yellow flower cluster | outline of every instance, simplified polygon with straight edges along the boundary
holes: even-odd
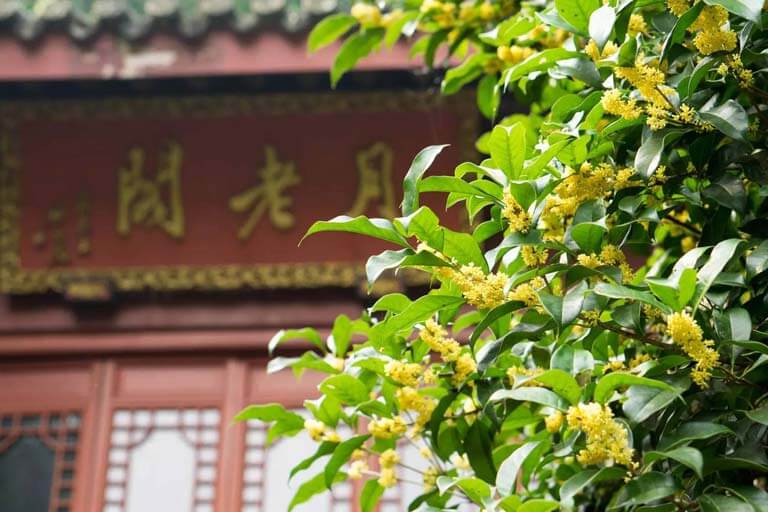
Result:
[[[549,256],[548,250],[544,247],[538,247],[531,245],[526,245],[521,248],[521,255],[524,263],[529,267],[535,267],[543,265],[546,263]]]
[[[311,419],[307,419],[304,423],[304,428],[307,432],[312,440],[317,442],[321,441],[340,442],[340,437],[338,433],[320,421]]]
[[[378,5],[361,2],[357,2],[351,8],[350,13],[358,22],[362,26],[366,28],[388,27],[402,18],[403,12],[400,8],[383,15]]]
[[[448,337],[448,333],[443,327],[433,320],[429,319],[425,323],[424,327],[420,330],[419,335],[420,339],[426,343],[432,351],[437,352],[445,362],[452,362],[458,359],[461,352],[461,345],[454,339]]]
[[[656,105],[651,104],[646,106],[646,110],[647,116],[646,123],[652,130],[657,131],[666,127],[670,116],[670,114],[666,108]]]
[[[596,42],[591,38],[584,49],[584,52],[596,63],[602,59],[608,58],[618,52],[618,47],[612,41],[608,41],[603,48],[601,52]]]
[[[728,57],[725,63],[722,63],[718,68],[718,72],[723,75],[727,74],[729,69],[739,81],[739,85],[744,89],[751,87],[753,83],[753,72],[750,70],[744,67],[741,57],[737,54],[733,54]]]
[[[561,240],[568,220],[573,217],[579,205],[589,200],[607,197],[614,192],[630,185],[634,170],[627,168],[617,170],[606,162],[595,167],[585,161],[578,171],[572,172],[558,184],[548,198],[542,216],[542,223],[545,231],[544,238],[550,240]]]
[[[435,488],[436,484],[437,477],[439,476],[439,472],[437,468],[431,466],[426,469],[423,475],[423,488],[425,492],[429,492]]]
[[[670,314],[667,318],[667,335],[692,359],[696,362],[696,366],[692,371],[691,375],[694,382],[702,388],[707,388],[711,377],[711,370],[718,365],[719,356],[717,351],[712,348],[715,343],[711,340],[703,340],[703,331],[691,316],[684,312]]]
[[[551,433],[555,433],[559,431],[563,423],[564,417],[561,411],[557,410],[545,418],[545,427],[547,431]]]
[[[423,367],[417,363],[404,363],[400,361],[391,361],[386,364],[385,369],[386,374],[395,381],[406,386],[416,386],[423,371]]]
[[[683,15],[691,6],[689,0],[667,0],[667,6],[670,11],[678,17]]]
[[[452,382],[454,386],[458,386],[466,380],[468,376],[476,371],[477,367],[476,362],[470,354],[464,353],[455,362],[454,374],[452,377]]]
[[[529,228],[531,220],[528,214],[511,193],[510,189],[508,188],[504,190],[503,197],[503,204],[502,215],[508,222],[511,230],[517,232],[527,232]]]
[[[642,364],[651,360],[651,356],[648,354],[638,354],[632,358],[629,363],[629,368],[634,369]]]
[[[710,123],[702,120],[691,106],[687,104],[682,104],[675,115],[674,114],[671,118],[675,121],[682,124],[692,125],[698,132],[705,132],[712,131],[715,127]]]
[[[351,458],[352,462],[349,467],[348,474],[349,478],[355,480],[361,479],[370,469],[366,460],[367,456],[364,450],[357,449],[352,452]]]
[[[467,0],[458,5],[450,1],[430,0],[424,0],[420,8],[421,12],[426,15],[442,29],[457,27],[461,25],[482,25],[491,20],[511,14],[515,6],[511,0],[503,0],[495,4],[488,1],[478,4],[472,0]]]
[[[420,432],[430,419],[436,406],[436,402],[433,398],[422,396],[414,387],[405,387],[397,390],[396,395],[400,411],[414,411],[418,414],[413,429],[414,434]]]
[[[389,439],[401,437],[405,432],[407,427],[405,421],[399,416],[392,418],[383,418],[371,421],[368,425],[368,432],[374,437],[378,439]]]
[[[515,45],[510,46],[499,46],[497,49],[497,57],[503,62],[509,64],[516,64],[530,57],[536,53],[536,50],[530,47],[523,47]]]
[[[517,381],[522,378],[527,378],[530,379],[525,381],[520,385],[525,386],[536,386],[540,385],[533,377],[540,375],[546,371],[542,368],[538,367],[530,369],[520,366],[515,366],[507,369],[506,375],[509,380],[511,385],[515,386]]]
[[[454,453],[449,458],[450,461],[456,469],[465,471],[470,469],[471,467],[468,457],[466,453],[461,455]]]
[[[436,270],[437,274],[450,279],[458,286],[468,303],[480,309],[492,309],[504,303],[505,299],[504,288],[508,280],[508,276],[502,272],[486,274],[475,264],[462,265],[458,271],[452,268],[444,267]]]
[[[731,51],[736,48],[737,40],[737,34],[733,31],[721,28],[728,22],[728,13],[726,9],[718,5],[712,6],[708,5],[703,7],[701,12],[689,29],[698,32],[694,38],[693,44],[702,55],[709,55],[721,51]]]
[[[600,317],[600,313],[595,310],[587,310],[589,311],[584,311],[580,314],[580,318],[584,321],[587,326],[593,327],[597,325]]]
[[[622,97],[622,92],[618,89],[610,89],[603,94],[601,102],[604,111],[609,114],[619,116],[627,120],[633,120],[639,118],[642,113],[642,109],[637,105],[637,101],[632,98],[625,100]]]
[[[639,34],[648,34],[648,26],[643,16],[636,13],[631,14],[628,26],[628,33],[632,38]]]
[[[394,486],[397,482],[395,467],[400,461],[399,455],[393,449],[388,449],[379,456],[380,475],[378,482],[381,486],[386,488]]]
[[[364,27],[370,28],[380,26],[382,21],[382,14],[380,10],[376,5],[359,2],[353,5],[351,9],[350,14]]]
[[[666,108],[670,106],[663,92],[670,89],[664,85],[665,79],[665,75],[658,67],[652,66],[642,62],[642,56],[637,59],[633,67],[620,67],[615,69],[615,77],[628,80],[632,86],[637,89],[644,99],[651,104],[662,108]]]
[[[509,299],[522,302],[530,307],[538,306],[540,302],[537,290],[543,288],[546,284],[542,277],[535,277],[529,281],[516,286],[509,294]]]
[[[581,450],[577,456],[577,460],[584,465],[589,465],[613,462],[627,466],[632,466],[632,458],[634,451],[628,444],[628,433],[613,417],[613,413],[609,407],[593,402],[570,407],[567,413],[567,421],[569,428],[578,429],[584,432],[587,437],[586,448]]]

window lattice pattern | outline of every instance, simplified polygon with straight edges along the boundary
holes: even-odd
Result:
[[[72,508],[72,501],[79,432],[81,417],[79,413],[72,411],[59,411],[39,414],[15,413],[0,416],[0,462],[3,457],[16,455],[14,465],[15,480],[12,485],[7,482],[0,483],[4,500],[13,500],[20,507],[40,509],[46,509],[51,512],[70,512]],[[42,495],[30,496],[28,485],[38,490],[41,480],[47,489],[40,491],[50,493],[46,496]],[[45,457],[33,461],[33,454],[42,452]],[[35,468],[30,472],[26,471],[25,465]],[[5,486],[15,485],[24,487],[19,489]],[[34,500],[34,505],[28,504],[27,500]],[[3,506],[14,507],[7,503]],[[50,486],[46,485],[49,480]]]
[[[104,512],[161,512],[170,511],[213,512],[218,454],[220,415],[217,409],[158,409],[154,410],[119,410],[114,413],[105,498]]]
[[[271,512],[275,510],[287,510],[287,506],[293,494],[302,482],[320,472],[324,466],[323,461],[319,461],[302,473],[298,474],[288,483],[291,468],[316,450],[316,445],[304,432],[295,437],[282,439],[266,447],[266,428],[263,423],[251,421],[247,425],[245,462],[244,467],[242,501],[243,505],[242,512]],[[322,494],[309,502],[294,509],[298,512],[352,512],[352,485],[347,481],[334,486],[331,494]]]

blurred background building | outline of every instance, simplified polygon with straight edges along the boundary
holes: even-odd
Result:
[[[280,402],[298,408],[318,382],[308,375],[298,383],[288,371],[266,376],[267,344],[278,329],[315,325],[326,335],[336,314],[355,316],[372,300],[365,290],[363,265],[367,256],[387,247],[351,236],[317,236],[296,247],[311,222],[343,214],[396,217],[402,178],[413,156],[426,144],[452,144],[437,166],[448,171],[472,149],[476,119],[465,98],[443,99],[429,92],[432,77],[418,73],[403,47],[381,52],[343,80],[338,92],[329,92],[327,73],[338,46],[307,56],[306,30],[323,15],[349,6],[335,0],[0,0],[0,478],[0,512],[279,512],[287,509],[290,493],[306,476],[288,483],[289,467],[315,450],[305,436],[266,447],[264,430],[258,425],[232,424],[231,419],[248,403]],[[346,486],[305,506],[304,511],[353,511],[357,488]],[[412,490],[397,488],[388,493],[382,511],[404,510],[400,500]],[[384,286],[405,289],[409,284],[403,276],[386,280]],[[281,354],[290,357],[306,347],[288,343]]]

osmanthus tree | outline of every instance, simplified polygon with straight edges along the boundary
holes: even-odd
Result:
[[[561,0],[501,1],[402,0],[355,4],[349,13],[327,17],[311,33],[312,50],[345,38],[332,69],[333,83],[367,54],[407,37],[429,66],[442,66],[444,95],[476,83],[478,109],[493,121],[503,94],[528,105],[530,113],[501,119],[476,143],[485,160],[461,163],[452,176],[425,176],[442,146],[427,147],[415,157],[405,179],[401,218],[338,217],[314,224],[308,235],[337,230],[386,240],[393,248],[370,258],[366,270],[371,283],[385,270],[413,269],[430,274],[433,285],[423,296],[385,295],[355,320],[339,316],[326,340],[311,328],[278,333],[271,346],[303,337],[316,347],[298,358],[274,358],[269,369],[323,372],[319,399],[305,402],[311,420],[275,405],[249,406],[239,417],[271,422],[270,439],[306,431],[318,443],[316,452],[293,470],[298,473],[324,457],[324,470],[298,487],[292,507],[346,479],[365,479],[360,498],[362,510],[371,512],[385,489],[400,480],[424,486],[410,510],[548,511],[553,510],[721,511],[768,512],[768,343],[768,76],[768,16],[761,0]],[[439,214],[419,203],[419,193],[445,192],[448,206],[465,209],[473,229],[461,233],[441,225]],[[419,471],[402,461],[396,448],[405,442],[418,447],[427,464]]]

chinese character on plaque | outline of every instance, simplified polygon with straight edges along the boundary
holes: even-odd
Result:
[[[180,185],[181,168],[183,157],[183,150],[179,144],[171,142],[161,153],[154,178],[145,176],[146,153],[143,148],[132,148],[128,155],[128,164],[118,171],[118,207],[117,230],[120,235],[126,236],[130,234],[134,224],[146,227],[158,227],[175,239],[182,239],[185,232],[184,215]]]

